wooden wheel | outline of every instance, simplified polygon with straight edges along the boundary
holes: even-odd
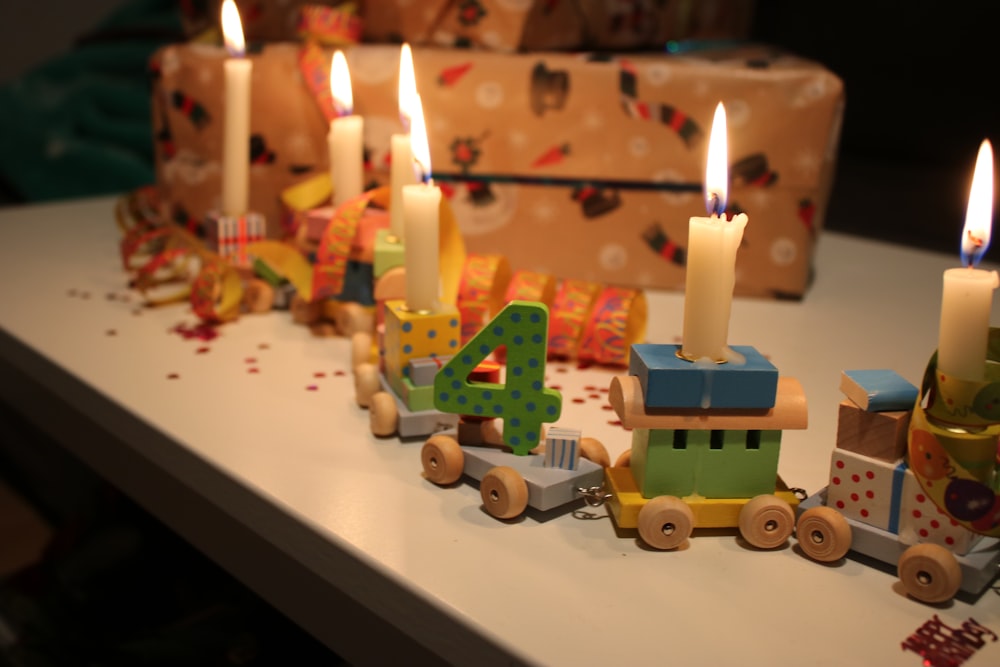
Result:
[[[693,531],[694,519],[692,510],[680,499],[674,496],[660,496],[651,500],[640,508],[638,519],[638,528],[640,536],[645,543],[654,548],[666,550],[675,548],[683,544]]]
[[[356,401],[360,407],[370,407],[374,394],[380,391],[381,387],[380,375],[377,368],[373,364],[367,363],[362,363],[355,368],[354,373],[354,380]]]
[[[464,467],[464,453],[458,443],[453,437],[444,435],[434,435],[426,441],[421,450],[421,460],[425,477],[436,484],[445,485],[453,483],[461,477]]]
[[[792,533],[795,523],[794,513],[788,503],[770,494],[763,494],[752,499],[741,509],[738,519],[739,530],[744,539],[755,547],[763,549],[772,549],[783,545]]]
[[[617,458],[614,464],[614,467],[630,467],[631,457],[631,447],[622,452]]]
[[[961,569],[954,555],[944,547],[929,543],[923,543],[909,547],[900,558],[898,565],[898,575],[907,593],[918,600],[929,603],[940,603],[951,599],[959,589],[962,578]]]
[[[351,368],[355,368],[361,364],[372,362],[372,335],[366,332],[357,332],[351,338]]]
[[[480,485],[481,495],[486,511],[491,515],[500,519],[507,519],[515,517],[521,514],[527,506],[528,496],[527,484],[519,472],[508,466],[496,466],[488,471],[482,480]]]
[[[270,284],[263,280],[257,279],[251,279],[247,284],[243,296],[243,303],[247,310],[252,313],[258,313],[267,312],[271,310],[274,300],[274,289]]]
[[[371,432],[377,436],[390,436],[396,432],[398,427],[398,410],[394,396],[384,391],[378,391],[372,396],[370,406],[370,422]]]
[[[583,437],[580,441],[580,448],[581,456],[599,465],[603,468],[611,467],[610,457],[604,445],[598,439],[587,437]]]
[[[830,507],[818,506],[805,511],[798,519],[796,530],[799,545],[803,552],[811,559],[822,562],[833,562],[842,558],[850,548],[852,541],[851,527],[841,513]]]
[[[338,332],[345,337],[352,337],[357,333],[370,331],[373,326],[373,322],[372,317],[366,309],[358,303],[351,302],[341,303],[334,316],[334,319]]]

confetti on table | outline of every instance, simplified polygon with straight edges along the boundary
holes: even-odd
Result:
[[[171,373],[167,375],[167,379],[179,379],[179,374],[175,373]]]
[[[105,332],[107,336],[116,336],[118,332],[114,329],[109,329]]]
[[[209,352],[211,348],[207,347],[201,347],[196,349],[196,354],[203,354]]]
[[[307,391],[316,391],[318,388],[318,386],[316,385],[307,385],[306,388]]]
[[[259,373],[259,369],[256,367],[252,367],[248,369],[248,373],[255,374]]]

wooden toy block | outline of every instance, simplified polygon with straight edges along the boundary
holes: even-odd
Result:
[[[374,258],[373,269],[375,278],[379,278],[391,269],[404,266],[405,262],[404,244],[398,241],[389,230],[378,230],[375,237]]]
[[[773,491],[777,472],[781,435],[781,430],[678,430],[638,429],[633,432],[631,465],[637,484],[643,496],[649,498],[661,495],[685,496],[694,494],[711,498],[746,498]]]
[[[384,377],[382,377],[382,390],[392,396],[395,403],[398,414],[397,430],[400,438],[422,437],[454,427],[458,422],[458,416],[444,413],[434,409],[418,411],[411,411],[399,396],[391,390],[390,386]]]
[[[561,412],[561,393],[544,387],[545,373],[548,311],[544,304],[513,300],[500,312],[449,361],[435,377],[435,405],[441,411],[457,414],[498,418],[504,421],[504,442],[518,454],[526,454],[541,442],[542,424],[557,421]],[[505,384],[469,381],[470,375],[476,372],[481,362],[499,347],[507,347],[507,370]]]
[[[607,504],[616,525],[622,528],[637,528],[639,511],[650,500],[642,496],[629,467],[611,467],[605,469],[605,488],[611,496]],[[746,498],[718,499],[710,499],[699,496],[680,497],[691,509],[695,518],[694,528],[732,528],[738,526],[740,512],[750,499]],[[798,507],[799,499],[778,477],[770,492],[790,505],[794,512]]]
[[[918,395],[918,388],[906,380],[894,371],[886,369],[872,369],[870,370],[846,370],[842,372],[840,388],[843,394],[861,408],[873,412],[912,410]]]
[[[693,362],[677,357],[681,346],[662,344],[633,344],[628,373],[639,378],[645,406],[649,408],[744,409],[765,409],[773,407],[775,403],[778,375],[777,368],[751,346],[732,346],[733,358],[722,364],[706,361]]]
[[[451,359],[451,355],[446,356],[424,357],[409,360],[409,371],[408,376],[410,381],[416,386],[433,385],[434,378],[439,371],[447,361]]]
[[[912,471],[907,467],[904,476],[900,506],[898,533],[901,540],[907,543],[932,543],[940,545],[957,554],[965,555],[984,537],[959,524],[937,506],[924,492]]]
[[[480,480],[495,466],[508,466],[515,469],[523,476],[528,488],[528,506],[543,511],[555,508],[580,499],[577,489],[581,487],[587,487],[600,485],[604,477],[603,467],[582,458],[576,471],[544,466],[544,457],[539,455],[513,456],[499,448],[491,447],[463,447],[465,458],[464,473],[475,479]]]
[[[544,461],[544,466],[570,470],[577,470],[581,454],[581,433],[580,429],[558,428],[554,427],[549,429],[546,435]]]
[[[333,219],[335,210],[333,206],[325,206],[308,210],[301,221],[304,228],[303,233],[304,239],[310,242],[317,243],[321,240],[327,227]]]
[[[894,534],[898,532],[898,519],[906,466],[902,460],[888,461],[871,457],[848,450],[834,449],[831,458],[828,504],[848,518],[871,525]]]
[[[911,411],[868,412],[850,400],[844,399],[839,405],[839,412],[836,447],[886,461],[896,461],[904,455],[907,447],[907,440]]]
[[[228,216],[215,212],[209,212],[206,228],[208,234],[207,245],[213,250],[236,266],[248,268],[251,266],[251,259],[245,250],[247,244],[266,239],[266,220],[262,214],[249,212],[241,216]]]
[[[458,350],[460,333],[458,312],[454,307],[444,306],[436,313],[418,313],[407,310],[403,300],[393,300],[385,304],[386,311],[384,348],[385,352],[385,373],[396,392],[401,395],[403,391],[401,380],[409,375],[409,363],[410,359],[452,354]]]
[[[416,411],[431,410],[435,409],[434,402],[434,389],[432,384],[428,385],[415,385],[409,378],[405,377],[401,379],[402,391],[399,396],[407,406],[409,410],[416,412]]]
[[[609,392],[609,401],[625,428],[672,429],[703,429],[761,430],[806,429],[808,424],[808,408],[804,392],[798,380],[786,377],[779,378],[774,407],[767,409],[648,409],[644,404],[641,383],[636,375],[612,377]]]

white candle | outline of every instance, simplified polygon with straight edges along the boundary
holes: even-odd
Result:
[[[328,145],[333,195],[333,203],[336,207],[363,193],[363,118],[353,114],[353,96],[349,71],[344,53],[338,50],[333,56],[330,79],[331,91],[335,106],[341,115],[331,121],[328,137]]]
[[[944,271],[939,334],[937,367],[943,374],[970,381],[984,380],[993,292],[1000,284],[997,272],[973,268],[989,244],[992,222],[993,155],[990,143],[987,139],[981,144],[977,158],[962,237],[962,259],[967,266]]]
[[[221,10],[221,19],[226,47],[232,56],[224,61],[224,119],[222,165],[222,212],[228,216],[240,216],[246,213],[248,208],[249,168],[250,159],[249,150],[250,88],[253,63],[245,57],[245,43],[238,10],[232,0],[224,0]]]
[[[413,311],[434,311],[438,309],[439,281],[439,212],[441,193],[430,178],[430,151],[419,95],[412,109],[411,139],[414,165],[421,170],[422,183],[405,185],[402,189],[405,235],[404,255],[406,271],[406,307]]]
[[[400,57],[398,91],[398,104],[400,117],[405,132],[391,135],[390,186],[390,231],[401,243],[405,238],[405,231],[402,192],[403,186],[416,183],[412,162],[412,153],[409,132],[411,109],[417,97],[411,51],[409,45],[404,43],[401,48]]]
[[[735,284],[735,259],[748,220],[746,214],[737,214],[731,222],[726,220],[724,212],[728,190],[728,177],[725,109],[721,103],[717,107],[710,137],[706,173],[706,203],[711,217],[692,217],[689,221],[689,236],[687,254],[682,356],[691,360],[708,359],[718,362],[726,360],[728,352],[728,331],[733,291]]]

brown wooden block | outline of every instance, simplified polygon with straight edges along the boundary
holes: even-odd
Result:
[[[840,404],[836,447],[842,449],[885,461],[895,461],[903,456],[906,449],[910,411],[868,412],[850,400],[844,400]]]

